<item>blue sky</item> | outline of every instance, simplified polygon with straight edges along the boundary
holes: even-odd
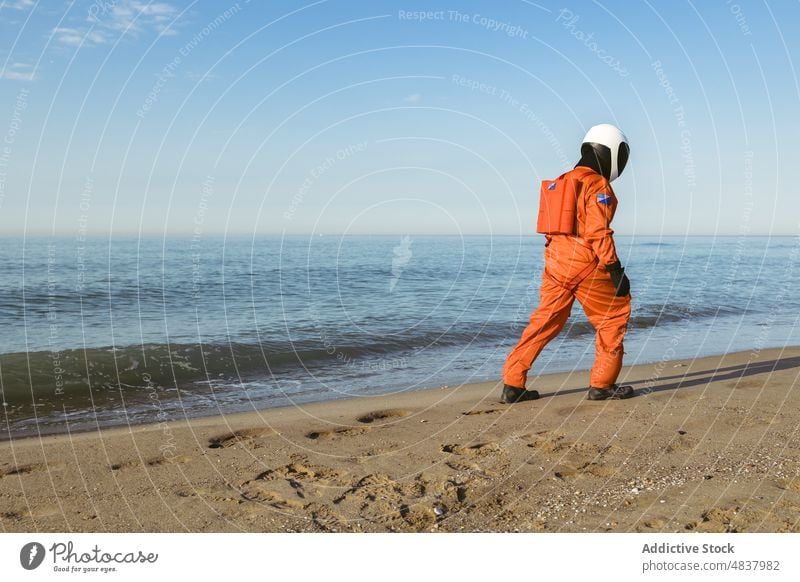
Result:
[[[334,0],[311,2],[149,2],[142,0],[52,2],[3,1],[0,8],[0,229],[5,233],[257,233],[526,234],[534,232],[538,180],[557,176],[575,163],[582,135],[593,123],[614,122],[627,133],[633,150],[627,171],[614,184],[620,203],[614,229],[628,235],[743,234],[797,235],[800,231],[798,142],[800,89],[794,56],[800,55],[800,41],[792,28],[800,18],[798,2],[547,2],[507,1],[365,2]]]

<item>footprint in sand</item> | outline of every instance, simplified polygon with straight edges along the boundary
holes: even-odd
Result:
[[[395,480],[387,474],[375,473],[362,477],[341,495],[333,500],[334,504],[345,509],[347,513],[352,512],[357,513],[362,519],[380,526],[390,531],[425,531],[450,513],[450,508],[458,505],[467,498],[466,488],[447,480],[430,478],[421,474],[412,479],[401,482]]]
[[[63,469],[66,466],[61,462],[53,462],[51,463],[36,463],[17,466],[5,471],[0,471],[0,478],[11,476],[20,476],[35,473],[46,472]]]
[[[181,464],[187,463],[193,460],[193,457],[186,455],[177,455],[168,457],[164,456],[155,457],[145,461],[144,466],[151,467],[158,467],[166,465]],[[142,460],[137,458],[119,463],[112,464],[110,467],[113,471],[128,469],[143,466],[143,465]]]
[[[446,508],[442,505],[438,504],[433,507],[427,503],[415,503],[410,505],[402,504],[399,510],[400,516],[406,524],[406,528],[397,528],[400,529],[407,529],[411,531],[424,531],[429,529],[436,523],[438,519],[446,515]]]
[[[386,421],[406,417],[412,414],[413,411],[402,409],[390,409],[386,410],[373,411],[357,418],[358,422],[368,424],[378,421]]]
[[[282,479],[301,481],[305,480],[310,481],[321,482],[339,485],[347,484],[346,473],[321,465],[312,464],[301,459],[299,460],[277,468],[268,470],[256,476],[254,480],[259,480],[268,481]]]
[[[321,532],[352,532],[353,528],[348,524],[345,518],[323,503],[314,502],[306,503],[298,500],[285,498],[267,488],[261,483],[255,481],[248,484],[242,491],[243,504],[240,510],[254,515],[277,510],[283,512],[290,511],[308,518]]]
[[[318,503],[310,503],[303,508],[304,512],[309,514],[314,524],[322,531],[336,533],[334,532],[352,531],[351,527],[342,516],[332,510],[326,505]]]
[[[362,501],[379,499],[400,501],[408,497],[422,497],[425,493],[425,483],[419,478],[402,483],[395,480],[385,473],[372,473],[361,478],[333,502],[338,504],[352,496]]]
[[[453,459],[446,462],[446,465],[450,468],[456,471],[465,472],[472,472],[479,471],[481,468],[477,463],[466,460]]]
[[[112,464],[110,467],[112,471],[117,471],[141,466],[142,464],[140,459],[134,459],[126,461]]]
[[[686,530],[693,531],[723,533],[736,533],[741,530],[741,525],[735,522],[741,521],[739,513],[740,508],[736,506],[725,508],[712,508],[702,513],[701,519],[685,525]]]
[[[335,440],[339,438],[346,437],[357,436],[366,433],[373,429],[366,427],[342,427],[342,428],[326,430],[317,430],[306,433],[306,438],[313,440]]]
[[[465,471],[475,475],[487,478],[491,478],[503,473],[507,469],[508,461],[506,450],[497,442],[491,441],[464,445],[458,444],[446,444],[441,447],[442,452],[451,455],[444,463],[449,467],[457,471]]]
[[[465,475],[469,476],[470,481],[472,478],[491,479],[499,475],[498,470],[502,470],[502,465],[494,470],[491,466],[484,467],[475,462],[470,461],[466,459],[458,457],[453,457],[445,462],[445,465],[457,473],[457,478]]]
[[[297,510],[304,508],[304,502],[299,499],[293,499],[291,496],[285,497],[266,485],[266,483],[258,481],[251,481],[246,483],[242,486],[241,495],[243,501],[252,503],[252,505],[248,504],[247,510],[258,512],[269,508]]]
[[[231,447],[240,443],[251,448],[258,448],[259,444],[256,441],[276,434],[274,430],[270,428],[247,428],[228,433],[209,439],[209,448],[214,449]]]
[[[667,525],[667,521],[661,518],[656,517],[650,518],[642,522],[640,526],[636,527],[636,532],[645,532],[662,531],[665,527]]]
[[[495,414],[500,413],[504,410],[497,408],[493,408],[495,409],[473,410],[460,413],[465,416],[484,415]]]
[[[179,497],[184,498],[199,498],[207,502],[214,502],[232,504],[238,504],[241,500],[241,493],[233,487],[226,484],[213,484],[205,486],[188,486],[176,489],[174,493]]]
[[[565,440],[565,435],[559,433],[548,431],[542,431],[532,434],[527,434],[520,437],[523,441],[529,441],[527,446],[541,452],[548,453],[569,452],[581,453],[589,455],[599,455],[609,453],[616,453],[623,452],[622,448],[616,445],[609,445],[580,441],[570,442]]]
[[[503,452],[504,450],[499,443],[493,441],[485,442],[468,445],[452,444],[446,444],[441,447],[442,452],[456,455],[472,457],[484,456]]]
[[[306,500],[327,495],[339,493],[349,482],[345,473],[325,466],[312,464],[302,459],[280,467],[263,472],[242,485],[243,494],[246,499],[260,501],[284,506],[288,504],[288,500]]]
[[[565,436],[561,434],[548,431],[541,431],[534,434],[527,434],[520,437],[523,441],[528,441],[527,446],[536,450],[548,453],[562,451],[565,447],[564,440]]]

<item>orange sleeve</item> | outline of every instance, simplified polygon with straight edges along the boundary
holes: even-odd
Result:
[[[610,227],[617,205],[617,200],[609,183],[602,179],[588,181],[583,196],[585,207],[585,220],[584,229],[580,236],[590,243],[602,267],[614,263],[618,260],[613,237],[613,231]]]

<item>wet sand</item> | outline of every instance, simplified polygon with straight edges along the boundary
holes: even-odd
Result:
[[[536,532],[631,531],[654,532],[800,532],[800,347],[627,367],[619,380],[634,385],[639,395],[626,401],[590,402],[584,398],[588,372],[540,376],[528,384],[542,393],[540,401],[500,405],[498,383],[486,383],[328,402],[255,412],[77,434],[21,439],[0,443],[0,526],[3,531],[378,532],[393,531]]]

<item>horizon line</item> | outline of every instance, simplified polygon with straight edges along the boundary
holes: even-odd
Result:
[[[428,236],[451,237],[532,237],[545,236],[538,233],[439,233],[432,232],[424,233],[403,232],[343,233],[262,232],[258,233],[239,231],[207,231],[199,234],[191,231],[160,232],[156,231],[129,231],[90,233],[62,232],[46,232],[42,231],[24,232],[8,232],[0,233],[0,238],[44,237],[65,238],[111,238],[120,236],[129,237],[135,236],[148,237],[193,237],[204,238],[229,236],[236,237],[250,236],[255,237],[354,237],[377,236]],[[627,234],[616,232],[615,237],[651,237],[674,238],[711,237],[739,237],[743,238],[752,237],[795,237],[800,236],[800,231],[793,233],[764,233],[760,232],[740,233],[684,233],[680,234],[642,233]]]

